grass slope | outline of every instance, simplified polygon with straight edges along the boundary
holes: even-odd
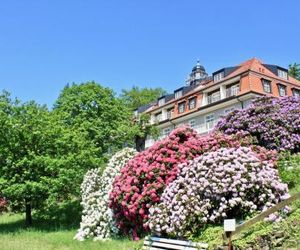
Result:
[[[137,249],[141,244],[141,242],[134,242],[127,239],[123,239],[100,242],[101,241],[94,242],[91,240],[80,242],[72,239],[76,233],[76,229],[57,228],[48,223],[39,223],[34,227],[27,230],[24,226],[24,216],[17,214],[12,215],[8,214],[0,215],[0,250],[72,250],[76,250],[87,249],[92,250],[96,249],[107,250],[120,250]]]

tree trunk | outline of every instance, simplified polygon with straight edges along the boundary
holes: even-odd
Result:
[[[29,199],[25,199],[25,206],[26,218],[25,222],[26,226],[31,226],[32,224],[32,214],[31,211],[32,213],[31,209],[32,211],[31,205],[31,201]]]
[[[146,137],[144,137],[136,136],[135,138],[135,142],[136,150],[139,152],[143,151],[145,149],[145,145]]]

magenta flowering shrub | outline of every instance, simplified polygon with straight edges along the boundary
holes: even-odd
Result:
[[[287,150],[293,152],[300,152],[300,98],[292,97],[275,98],[269,97],[261,97],[254,101],[252,105],[248,108],[243,110],[237,110],[229,114],[217,124],[216,128],[226,134],[234,134],[238,132],[248,134],[256,138],[259,145],[263,146],[269,149],[275,149],[279,151]]]
[[[223,221],[224,218],[234,218],[258,211],[265,210],[283,199],[288,198],[288,189],[286,184],[282,183],[278,175],[277,169],[269,161],[261,161],[257,156],[250,148],[242,147],[238,148],[222,148],[214,152],[206,153],[190,162],[180,165],[181,172],[177,179],[166,188],[162,195],[160,204],[151,206],[148,224],[152,232],[158,235],[166,235],[176,237],[181,237],[188,236],[200,228],[209,223],[217,223]]]
[[[146,150],[140,153],[127,163],[121,170],[120,175],[115,178],[112,191],[110,195],[110,206],[114,212],[118,228],[122,230],[123,233],[127,234],[131,233],[136,240],[138,234],[149,229],[146,223],[148,221],[149,207],[160,202],[160,197],[166,186],[176,178],[179,172],[178,164],[187,162],[204,153],[212,150],[216,150],[222,147],[233,147],[238,148],[242,143],[232,136],[224,135],[216,133],[205,136],[199,136],[196,131],[186,127],[181,127],[176,129],[165,139],[155,144]]]

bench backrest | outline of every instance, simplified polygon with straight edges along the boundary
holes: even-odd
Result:
[[[170,239],[155,237],[146,237],[144,241],[144,244],[143,249],[148,250],[165,250],[169,249],[180,250],[204,250],[208,248],[208,244],[204,243],[200,243],[188,241]]]

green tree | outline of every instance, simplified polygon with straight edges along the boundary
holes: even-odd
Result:
[[[130,110],[132,115],[130,129],[126,134],[131,135],[128,137],[133,138],[133,140],[137,151],[142,151],[145,147],[145,143],[147,136],[151,136],[156,137],[158,136],[158,129],[154,126],[149,123],[151,117],[147,114],[142,114],[137,117],[133,117],[133,111],[139,107],[157,100],[160,97],[167,93],[161,88],[139,88],[134,86],[129,90],[124,90],[123,88],[120,98],[124,102],[126,107]]]
[[[124,132],[131,115],[128,109],[115,95],[111,89],[103,87],[95,82],[86,82],[88,83],[77,84],[73,84],[70,86],[66,86],[62,91],[54,106],[54,111],[60,113],[67,126],[77,129],[87,134],[87,139],[93,142],[99,150],[99,153],[103,155],[123,146],[124,142],[128,139]]]
[[[37,158],[45,153],[47,149],[47,139],[44,132],[44,128],[47,127],[47,121],[49,113],[46,107],[40,106],[33,102],[23,104],[16,100],[11,100],[9,93],[3,93],[0,97],[0,121],[1,125],[0,130],[0,166],[0,181],[1,191],[9,200],[14,208],[25,207],[26,215],[26,225],[32,225],[31,210],[34,203],[38,203],[44,196],[47,191],[47,187],[42,184],[42,177],[48,175],[47,171],[38,164]]]
[[[300,80],[300,64],[294,63],[292,64],[290,64],[289,67],[289,75],[299,80]]]
[[[66,201],[71,201],[78,200],[80,184],[85,173],[88,169],[98,167],[102,161],[102,157],[99,154],[99,150],[88,138],[88,134],[80,129],[67,127],[60,113],[54,112],[49,112],[45,106],[41,106],[33,102],[22,103],[18,100],[11,100],[9,93],[3,93],[0,97],[0,191],[9,201],[12,210],[17,211],[24,211],[26,215],[26,225],[30,226],[32,223],[32,211],[34,208],[36,212],[56,209],[62,204],[66,206]]]
[[[123,89],[122,91],[121,98],[130,110],[134,110],[143,105],[148,104],[154,101],[158,98],[166,94],[166,91],[161,88],[141,88],[134,86],[129,90],[127,90]]]

